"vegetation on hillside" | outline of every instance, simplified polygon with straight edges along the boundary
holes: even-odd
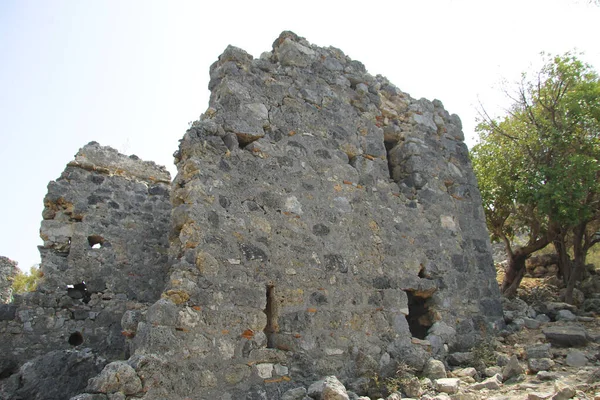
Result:
[[[505,243],[509,264],[502,285],[503,294],[510,296],[515,294],[525,271],[525,260],[533,253],[551,244],[559,256],[559,273],[567,286],[567,302],[571,299],[572,290],[583,272],[588,251],[600,238],[597,233],[600,228],[600,80],[595,71],[571,53],[560,56],[546,57],[544,66],[534,77],[524,73],[515,95],[511,96],[512,105],[504,117],[492,118],[487,115],[477,128],[480,141],[472,150],[474,169],[479,181],[488,227],[494,238]],[[527,242],[522,246],[513,247],[512,240],[517,233],[527,236]]]
[[[19,294],[27,292],[31,292],[35,290],[37,286],[39,280],[43,275],[36,264],[30,268],[29,274],[23,271],[20,271],[14,276],[12,285],[13,293]]]

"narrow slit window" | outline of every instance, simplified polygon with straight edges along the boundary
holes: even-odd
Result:
[[[278,331],[277,315],[277,311],[275,293],[275,286],[271,284],[266,287],[266,305],[265,312],[267,320],[267,323],[265,327],[264,332],[267,338],[267,348],[276,348],[276,335]]]

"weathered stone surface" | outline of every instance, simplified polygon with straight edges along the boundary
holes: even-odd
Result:
[[[5,344],[10,359],[20,364],[41,333],[48,340],[34,350],[40,354],[53,347],[88,346],[111,361],[132,355],[127,364],[110,364],[126,370],[134,391],[139,388],[128,364],[143,383],[141,398],[184,398],[201,388],[203,398],[278,398],[288,390],[334,374],[344,381],[381,373],[389,375],[399,361],[421,371],[429,357],[468,349],[481,339],[481,333],[502,324],[502,310],[481,202],[458,116],[448,114],[439,100],[413,99],[383,77],[369,75],[363,65],[334,48],[320,48],[290,32],[283,32],[273,45],[273,50],[257,59],[230,45],[210,68],[211,98],[207,112],[188,129],[175,156],[178,172],[170,190],[170,178],[163,168],[91,143],[83,148],[58,180],[50,183],[41,227],[43,281],[38,292],[23,298],[13,320],[0,323],[20,331]],[[111,392],[117,383],[111,367],[94,381],[90,390]],[[125,388],[121,387],[107,397],[123,397]]]
[[[142,390],[142,384],[140,379],[136,374],[135,370],[125,362],[121,361],[117,361],[106,365],[100,374],[89,381],[86,391],[110,394],[117,392],[122,392],[123,394],[130,395],[136,394]]]
[[[464,366],[469,365],[473,362],[474,358],[472,352],[456,352],[451,354],[450,354],[447,359],[447,360],[450,365],[459,366]]]
[[[554,372],[545,371],[541,371],[536,374],[536,377],[542,381],[553,381],[559,378],[559,376],[558,374]]]
[[[519,375],[524,373],[525,371],[521,364],[516,356],[512,356],[509,361],[507,365],[503,367],[502,374],[503,380],[505,381],[511,378]]]
[[[418,398],[422,395],[423,391],[420,380],[416,377],[412,377],[405,382],[402,387],[404,393],[410,398]],[[400,399],[400,395],[398,393],[398,399]]]
[[[552,392],[532,392],[527,394],[527,400],[543,400],[548,399],[552,397],[554,393]]]
[[[128,357],[131,350],[127,340],[135,336],[137,324],[146,306],[160,298],[167,278],[168,233],[170,218],[170,177],[164,168],[150,162],[145,162],[134,156],[125,156],[112,149],[93,142],[83,147],[58,179],[50,183],[44,202],[43,220],[40,233],[45,245],[40,247],[42,262],[40,268],[43,274],[37,291],[17,296],[13,304],[5,305],[0,309],[0,332],[4,332],[0,341],[0,376],[5,377],[15,372],[25,362],[54,350],[86,347],[110,361]],[[76,368],[70,371],[73,380],[82,380],[84,387],[87,381]],[[126,328],[121,327],[121,321],[125,322]]]
[[[582,351],[575,349],[569,349],[565,360],[567,364],[568,365],[572,367],[581,367],[585,366],[588,362],[588,360],[586,356]]]
[[[483,390],[481,389],[495,390],[499,389],[502,385],[502,378],[503,377],[498,374],[497,374],[481,382],[478,382],[471,385],[469,387],[474,390]]]
[[[536,344],[534,345],[528,346],[525,348],[526,354],[527,359],[544,358],[551,358],[551,352],[550,354],[551,344]]]
[[[456,377],[462,378],[465,377],[474,377],[477,373],[476,369],[472,367],[466,367],[468,368],[463,368],[457,369],[452,371],[452,374]]]
[[[109,399],[106,395],[102,394],[80,394],[78,395],[73,397],[72,396],[70,400],[111,400],[113,399]]]
[[[554,400],[564,400],[571,399],[576,393],[575,389],[570,386],[564,382],[559,380],[554,382],[554,387],[555,393],[552,398]]]
[[[502,372],[502,367],[498,366],[492,366],[484,369],[484,375],[487,377],[491,377],[497,374],[501,374]]]
[[[297,388],[291,389],[287,391],[281,396],[281,400],[302,400],[305,396],[307,392],[307,390],[303,387],[299,387]]]
[[[126,295],[129,300],[155,301],[162,291],[167,270],[166,251],[168,247],[167,234],[170,212],[169,191],[170,177],[168,171],[152,162],[144,162],[134,156],[128,157],[109,147],[103,147],[93,142],[81,149],[59,179],[50,183],[44,202],[43,220],[40,234],[44,242],[41,252],[42,260],[41,269],[44,274],[42,289],[53,292],[66,290],[67,285],[73,285],[85,282],[87,294],[109,291]]]
[[[7,321],[14,320],[16,315],[16,312],[18,308],[19,307],[13,304],[0,304],[0,321]]]
[[[0,304],[7,303],[11,301],[12,295],[12,284],[14,276],[18,273],[17,263],[4,256],[0,256]]]
[[[555,345],[568,347],[581,346],[585,345],[588,341],[588,337],[584,328],[577,326],[551,326],[543,329],[542,331],[548,341]]]
[[[436,379],[434,382],[435,388],[437,391],[449,394],[453,394],[458,392],[461,382],[459,378],[444,378],[440,379]]]
[[[54,351],[33,359],[22,366],[17,373],[7,379],[14,381],[14,386],[5,381],[1,388],[0,398],[7,399],[52,400],[62,400],[70,398],[83,390],[87,384],[87,380],[100,372],[105,364],[105,360],[96,356],[87,349],[83,351],[71,350]]]
[[[557,320],[555,321],[574,321],[578,318],[577,317],[574,313],[569,310],[559,310],[556,315],[555,319]]]
[[[330,376],[324,379],[323,386],[320,397],[321,400],[349,400],[348,395],[344,386],[335,376]]]
[[[532,372],[547,371],[554,367],[555,363],[552,359],[548,358],[534,358],[528,360],[528,369]]]
[[[442,361],[430,358],[425,365],[423,371],[423,375],[428,378],[434,380],[436,379],[447,378],[446,368]]]

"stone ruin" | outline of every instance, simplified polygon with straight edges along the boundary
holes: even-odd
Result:
[[[0,304],[3,304],[11,302],[12,296],[12,282],[18,271],[17,264],[13,261],[5,257],[0,256]]]
[[[40,230],[43,279],[37,290],[0,307],[1,398],[14,399],[87,399],[279,399],[284,391],[332,374],[358,391],[372,376],[392,376],[400,363],[420,370],[431,356],[443,360],[447,353],[467,349],[492,332],[503,316],[481,201],[458,116],[449,114],[438,100],[413,99],[381,76],[368,75],[364,66],[333,47],[321,48],[290,32],[283,32],[269,51],[257,59],[230,45],[210,68],[210,108],[186,132],[175,155],[178,174],[172,182],[166,169],[92,142],[82,148],[57,181],[49,183]]]

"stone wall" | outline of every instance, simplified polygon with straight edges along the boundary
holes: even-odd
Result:
[[[348,383],[367,376],[392,374],[401,361],[420,370],[431,355],[442,357],[448,349],[467,349],[501,317],[502,313],[481,202],[457,115],[449,115],[439,101],[415,100],[381,76],[371,77],[361,63],[350,59],[337,49],[316,47],[292,33],[285,32],[274,42],[273,51],[254,59],[241,49],[229,46],[210,70],[210,109],[187,131],[175,156],[178,169],[172,192],[173,211],[170,250],[174,262],[164,299],[151,307],[135,338],[137,372],[145,382],[146,398],[185,398],[201,387],[202,394],[192,398],[276,398],[283,388],[333,374]]]
[[[10,303],[12,296],[12,287],[13,279],[18,272],[17,263],[11,260],[6,257],[0,256],[0,304]]]
[[[442,360],[449,351],[466,350],[492,330],[503,315],[481,202],[458,117],[447,112],[440,101],[416,100],[334,48],[319,48],[290,32],[283,32],[270,51],[256,59],[237,47],[228,47],[211,69],[209,110],[187,130],[175,155],[178,173],[169,190],[169,175],[164,169],[92,143],[83,148],[58,180],[50,183],[41,227],[43,280],[37,292],[17,298],[0,324],[1,344],[7,362],[2,365],[0,395],[9,398],[31,397],[34,390],[46,399],[65,398],[31,384],[45,371],[30,367],[65,360],[55,374],[68,373],[79,360],[86,360],[85,373],[72,372],[82,383],[108,363],[76,399],[279,399],[286,390],[334,374],[358,393],[369,377],[393,375],[401,363],[420,370],[431,356]],[[81,385],[70,389],[70,395],[83,390]],[[35,355],[36,361],[17,367]]]
[[[96,371],[99,356],[105,359],[100,368],[109,360],[127,358],[129,354],[127,339],[130,325],[135,325],[148,305],[158,300],[164,288],[168,269],[168,235],[170,216],[170,175],[165,169],[151,162],[144,162],[133,156],[127,157],[110,148],[92,142],[81,149],[59,178],[49,183],[44,203],[43,219],[40,231],[44,244],[40,246],[42,279],[37,291],[16,298],[0,316],[0,352],[2,356],[0,377],[5,378],[25,362],[39,356],[37,363],[52,364],[52,360],[66,360],[73,363],[75,371],[64,373],[78,376],[77,364],[81,371]],[[12,376],[18,376],[23,385],[11,389],[13,394],[32,398],[31,367]],[[75,393],[60,392],[56,397],[45,397],[42,390],[39,398],[68,398]],[[62,363],[56,366],[59,375],[64,367]],[[86,377],[82,374],[83,384],[78,390],[85,388]],[[82,360],[93,366],[86,369]]]

